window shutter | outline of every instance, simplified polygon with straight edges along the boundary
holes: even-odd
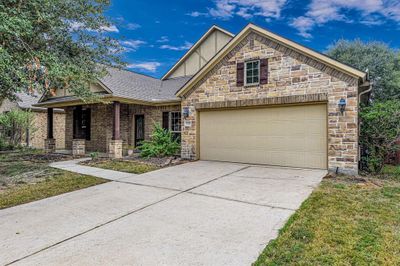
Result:
[[[169,129],[169,112],[163,112],[162,115],[162,125],[163,129]]]
[[[244,63],[237,63],[237,86],[239,87],[244,85]]]
[[[268,82],[268,59],[261,59],[260,62],[260,84],[267,84]]]

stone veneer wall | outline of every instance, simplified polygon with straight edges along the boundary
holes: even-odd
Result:
[[[357,95],[358,89],[358,80],[320,63],[295,51],[254,33],[251,33],[240,43],[199,82],[186,94],[182,102],[182,107],[190,107],[190,116],[185,119],[191,121],[191,125],[186,127],[183,124],[182,135],[182,158],[196,159],[196,110],[195,105],[200,103],[230,101],[276,97],[324,93],[328,95],[328,168],[334,172],[338,166],[340,172],[352,174],[358,173],[358,99]],[[236,87],[236,63],[259,58],[268,58],[269,69],[268,84],[248,87]],[[345,114],[341,115],[338,108],[338,103],[341,98],[345,98],[347,102]]]
[[[162,112],[167,111],[180,111],[180,105],[166,106],[161,106],[157,107],[151,106],[135,105],[121,104],[121,110],[120,123],[121,127],[120,131],[123,144],[134,145],[134,115],[145,115],[145,138],[148,139],[154,128],[154,122],[162,123]],[[93,105],[84,105],[83,107],[91,108],[91,140],[86,142],[86,151],[108,152],[109,147],[109,143],[112,138],[113,116],[113,104],[95,104]],[[66,149],[72,149],[73,127],[73,107],[66,107],[66,120],[65,137]]]

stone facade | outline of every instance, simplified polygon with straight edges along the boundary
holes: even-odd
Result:
[[[358,80],[286,47],[254,33],[251,33],[224,58],[199,82],[186,94],[182,102],[182,107],[189,107],[190,114],[182,128],[182,157],[193,159],[197,157],[197,143],[196,128],[198,107],[204,103],[217,102],[235,102],[241,100],[249,100],[314,94],[319,95],[326,95],[326,102],[328,106],[328,166],[331,171],[336,171],[337,166],[340,172],[355,174],[358,170]],[[250,60],[268,58],[268,84],[262,85],[236,87],[236,63]],[[347,105],[343,115],[339,112],[338,103],[341,98],[346,99]]]
[[[122,149],[123,141],[121,140],[110,140],[109,142],[108,157],[116,159],[118,159],[122,158]]]
[[[134,146],[135,135],[134,134],[135,129],[134,120],[135,115],[144,115],[145,133],[145,139],[149,139],[150,135],[154,128],[154,123],[162,123],[162,113],[168,111],[180,111],[180,105],[162,106],[151,106],[135,105],[121,104],[120,109],[120,132],[123,145],[127,145]],[[113,117],[113,104],[94,104],[92,105],[84,105],[83,108],[91,108],[91,135],[90,140],[86,140],[86,151],[95,151],[105,153],[109,153],[110,143],[112,139]],[[72,150],[73,130],[73,107],[66,107],[65,141],[66,149]]]
[[[86,152],[85,140],[83,139],[73,139],[72,142],[72,152],[73,156],[84,156]]]

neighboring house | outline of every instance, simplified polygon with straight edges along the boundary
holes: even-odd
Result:
[[[155,121],[181,135],[182,158],[238,162],[295,167],[328,169],[332,171],[354,174],[358,172],[358,113],[359,95],[370,88],[366,73],[355,69],[250,23],[236,36],[218,27],[214,26],[183,56],[161,80],[124,70],[109,68],[109,74],[91,89],[113,104],[100,104],[84,105],[77,98],[59,90],[55,97],[43,97],[37,106],[49,108],[49,118],[53,108],[64,108],[66,112],[66,148],[77,154],[87,151],[108,152],[111,157],[121,157],[122,144],[137,145],[141,140],[149,138]],[[50,138],[47,143],[51,144],[54,140]]]
[[[35,107],[32,105],[38,103],[40,96],[36,94],[31,95],[24,93],[16,93],[17,101],[11,101],[5,98],[0,104],[0,113],[11,111],[13,109],[17,109],[29,111],[33,112],[33,117],[34,121],[33,123],[34,127],[31,131],[24,135],[24,139],[20,141],[22,145],[27,145],[27,146],[39,149],[44,149],[45,145],[46,134],[47,122],[47,108]],[[65,149],[65,113],[63,109],[56,109],[54,116],[56,144],[56,149]]]

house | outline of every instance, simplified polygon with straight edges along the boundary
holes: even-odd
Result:
[[[33,106],[35,104],[39,102],[40,96],[38,93],[29,94],[22,92],[16,94],[17,101],[11,101],[5,98],[0,104],[0,113],[8,112],[14,109],[18,109],[32,112],[34,121],[33,122],[34,128],[31,129],[31,132],[25,132],[23,141],[21,139],[21,145],[25,145],[34,148],[40,149],[44,149],[44,143],[43,139],[47,138],[46,137],[47,119],[47,109]],[[56,141],[56,149],[65,149],[65,113],[63,109],[56,109],[54,112],[54,119],[55,127],[54,134]]]
[[[43,97],[38,106],[47,108],[51,118],[52,108],[63,108],[66,112],[65,144],[67,149],[72,149],[75,154],[91,151],[107,152],[111,157],[120,158],[123,145],[137,145],[141,140],[149,138],[155,121],[181,136],[181,154],[183,158],[238,162],[294,167],[328,169],[332,171],[354,174],[358,172],[359,151],[358,146],[358,105],[362,94],[370,88],[366,73],[336,61],[326,56],[250,23],[238,34],[234,35],[214,25],[160,80],[128,71],[109,68],[110,74],[92,86],[92,90],[113,104],[98,104],[84,105],[77,98],[59,90],[56,96]],[[47,147],[53,147],[52,128],[49,128]]]

